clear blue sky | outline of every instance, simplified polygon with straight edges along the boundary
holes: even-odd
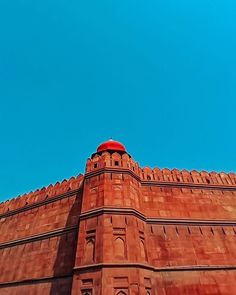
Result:
[[[4,200],[77,174],[84,171],[86,159],[96,148],[99,143],[111,137],[124,143],[133,157],[143,166],[222,171],[236,171],[236,139],[235,135],[236,117],[236,6],[235,0],[199,0],[195,1],[183,0],[148,0],[95,0],[46,0],[37,1],[27,0],[0,0],[0,200]]]

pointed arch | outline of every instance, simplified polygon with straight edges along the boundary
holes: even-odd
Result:
[[[146,253],[145,249],[144,240],[142,239],[140,239],[140,252],[141,258],[146,260]]]
[[[118,258],[125,258],[125,244],[124,240],[120,237],[117,237],[114,242],[115,257],[116,256]]]
[[[85,255],[84,258],[86,262],[92,262],[94,261],[95,253],[95,248],[94,241],[93,239],[89,239],[87,242],[85,251]]]

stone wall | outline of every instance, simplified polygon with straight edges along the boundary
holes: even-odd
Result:
[[[127,154],[103,152],[95,155],[87,162],[85,178],[82,210],[75,264],[72,294],[132,295],[137,294],[167,295],[174,294],[231,294],[235,290],[236,250],[235,246],[236,238],[236,189],[235,174],[181,171],[176,170],[142,168]]]
[[[236,174],[199,172],[195,171],[141,168],[127,153],[107,152],[96,153],[87,161],[85,174],[57,184],[0,204],[0,294],[10,295],[14,294],[75,295],[154,295],[191,294],[232,295],[236,291]]]
[[[10,201],[2,204],[3,209],[0,219],[0,294],[70,294],[72,281],[72,274],[74,265],[75,253],[77,243],[78,227],[82,196],[81,193],[81,184],[84,178],[81,176],[70,180],[28,195]]]

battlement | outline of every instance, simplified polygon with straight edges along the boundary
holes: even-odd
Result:
[[[68,180],[64,179],[62,182],[58,182],[54,185],[50,184],[49,186],[38,189],[37,190],[17,197],[6,201],[1,203],[0,204],[0,214],[2,214],[6,213],[10,211],[16,210],[26,206],[32,205],[54,197],[58,195],[68,193],[66,192],[72,191],[77,189],[81,186],[84,176],[80,173],[77,177],[72,177]]]
[[[112,152],[104,151],[101,155],[97,154],[93,157],[87,160],[86,169],[86,174],[105,168],[127,169],[134,173],[143,181],[171,182],[180,183],[213,185],[236,186],[236,173],[226,173],[222,172],[220,173],[203,171],[199,172],[195,170],[191,171],[174,169],[170,170],[166,168],[162,169],[156,168],[152,169],[148,167],[141,168],[138,163],[133,160],[127,153],[121,154],[117,152]]]
[[[114,140],[110,140],[101,144],[87,161],[85,175],[80,175],[23,195],[0,204],[0,264],[3,270],[0,276],[0,293],[11,294],[82,294],[124,295],[131,294],[183,294],[234,294],[236,266],[235,246],[236,230],[236,173],[177,170],[142,167],[127,153],[124,145]],[[226,289],[219,293],[219,286]],[[173,284],[169,284],[170,278]]]
[[[120,169],[125,169],[136,175],[141,181],[165,183],[176,183],[205,185],[236,186],[236,173],[226,173],[222,172],[220,173],[203,171],[199,172],[195,170],[191,171],[174,169],[172,170],[165,168],[164,169],[156,168],[152,169],[149,167],[140,168],[138,162],[134,161],[130,155],[126,153],[112,152],[105,151],[100,154],[96,154],[91,158],[88,159],[86,165],[86,174],[98,171],[105,168]],[[61,182],[57,182],[56,184],[47,186],[37,190],[0,203],[0,215],[35,203],[37,203],[53,197],[79,188],[83,182],[84,176],[81,174],[67,180],[65,179]]]

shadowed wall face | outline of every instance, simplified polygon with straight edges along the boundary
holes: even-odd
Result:
[[[41,197],[38,202],[27,203],[24,207],[16,206],[18,211],[5,211],[5,217],[0,218],[0,263],[1,267],[0,274],[0,294],[69,294],[71,290],[72,276],[77,239],[78,227],[81,203],[81,195],[79,185],[82,179],[77,182],[77,188],[73,187],[73,191],[68,189],[67,185],[61,184],[59,195],[51,190],[50,194],[45,194],[45,198]]]

